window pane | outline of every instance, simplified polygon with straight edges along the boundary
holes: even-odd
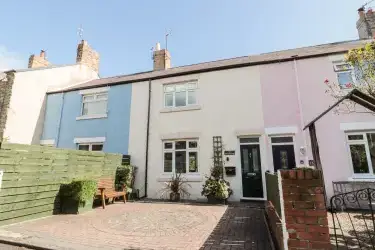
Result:
[[[255,137],[251,138],[240,138],[240,143],[258,143],[259,141],[259,137]]]
[[[186,92],[184,91],[182,92],[176,92],[175,95],[175,106],[177,107],[182,106],[186,106]]]
[[[375,133],[368,133],[367,136],[368,144],[369,148],[370,156],[371,159],[373,172],[375,173]]]
[[[171,142],[167,142],[165,143],[164,144],[164,149],[172,149],[173,147],[173,143]]]
[[[78,145],[78,150],[82,150],[89,151],[89,145]]]
[[[165,94],[165,107],[172,107],[173,105],[173,94],[171,93],[167,93],[169,94]]]
[[[174,85],[166,85],[164,89],[164,92],[174,92],[175,88]]]
[[[88,96],[83,96],[83,100],[86,101],[90,101],[94,100],[94,96],[92,95],[86,95]]]
[[[338,82],[341,87],[344,88],[348,88],[347,84],[352,84],[353,82],[351,71],[346,71],[348,72],[343,72],[337,73],[338,78]]]
[[[362,145],[350,145],[350,150],[352,161],[354,172],[355,173],[369,173],[369,169],[368,167],[366,153],[365,149],[365,145],[361,144]]]
[[[198,141],[190,141],[189,144],[189,148],[197,148],[198,143],[196,142]]]
[[[292,143],[293,141],[293,137],[272,137],[271,140],[272,143]]]
[[[88,103],[83,103],[82,114],[83,115],[87,115],[88,113]]]
[[[92,151],[102,151],[103,147],[103,144],[93,144],[92,147]]]
[[[182,92],[180,91],[185,92],[186,90],[186,85],[184,84],[177,84],[179,85],[175,85],[175,91],[178,92]]]
[[[186,141],[177,141],[175,144],[175,148],[176,150],[181,149],[186,149]]]
[[[194,91],[188,91],[188,104],[196,104],[196,92]]]
[[[348,140],[363,140],[363,135],[361,134],[357,135],[348,135]]]
[[[108,98],[108,94],[106,93],[102,93],[104,94],[98,94],[96,97],[96,99],[107,99]]]
[[[195,89],[197,85],[195,84],[197,83],[188,83],[188,89]]]
[[[169,153],[164,153],[164,172],[172,172],[172,160],[173,156],[171,152],[167,152]]]
[[[349,64],[344,63],[342,64],[338,64],[334,65],[336,66],[336,71],[338,71],[347,70],[351,68]]]
[[[199,153],[195,152],[189,152],[189,172],[198,172],[198,159],[197,154]]]
[[[98,101],[86,103],[83,104],[83,109],[82,114],[85,115],[93,115],[102,114],[106,114],[107,101],[106,100],[104,101]]]
[[[175,169],[176,173],[186,173],[186,151],[176,151],[175,154]]]

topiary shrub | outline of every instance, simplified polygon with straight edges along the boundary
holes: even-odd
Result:
[[[61,205],[61,209],[63,213],[73,213],[75,214],[86,211],[91,209],[92,207],[94,196],[97,190],[97,182],[93,180],[75,180],[68,184],[62,184],[60,188]]]
[[[115,179],[116,188],[119,190],[121,189],[123,185],[125,185],[128,193],[132,192],[131,183],[132,185],[133,171],[133,167],[130,165],[122,165],[118,167],[117,167]]]

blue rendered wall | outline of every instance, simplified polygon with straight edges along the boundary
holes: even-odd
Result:
[[[131,84],[111,86],[108,92],[107,118],[80,120],[75,119],[80,116],[82,101],[82,95],[77,91],[69,92],[65,93],[51,94],[47,96],[47,106],[43,132],[41,140],[54,139],[57,147],[64,148],[77,148],[73,138],[88,137],[106,137],[103,150],[105,152],[128,154],[129,133],[131,102]],[[61,118],[60,129],[59,124],[60,114]],[[62,106],[62,99],[65,104]]]

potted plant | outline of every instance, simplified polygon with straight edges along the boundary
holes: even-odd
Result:
[[[170,180],[164,183],[165,187],[162,190],[162,197],[166,197],[165,196],[168,192],[170,201],[178,202],[179,201],[186,196],[190,196],[190,194],[187,190],[190,186],[191,185],[187,183],[187,180],[183,177],[181,173],[177,173],[173,174]]]
[[[211,173],[210,176],[206,176],[206,180],[204,184],[203,183],[203,188],[201,193],[202,195],[207,197],[209,203],[212,204],[226,204],[228,199],[233,192],[231,188],[230,187],[230,183],[227,181],[223,179],[222,168],[216,166],[211,169]]]
[[[116,190],[122,190],[122,189],[125,185],[127,194],[130,193],[132,193],[132,184],[135,172],[135,167],[134,167],[130,165],[122,165],[118,167],[117,166],[115,180]]]
[[[97,190],[97,182],[93,180],[75,180],[68,184],[62,184],[60,188],[60,192],[61,210],[62,213],[74,214],[78,214],[92,209],[94,196]]]

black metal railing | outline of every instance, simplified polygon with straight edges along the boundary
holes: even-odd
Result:
[[[330,199],[330,217],[329,217],[331,229],[331,238],[337,249],[375,249],[375,229],[374,216],[375,194],[375,189],[370,188],[366,188],[335,195]]]
[[[272,203],[275,208],[276,212],[277,212],[279,217],[281,218],[281,211],[280,194],[278,182],[278,177],[277,173],[272,173],[266,172],[266,184],[267,196],[267,200],[272,202]]]

